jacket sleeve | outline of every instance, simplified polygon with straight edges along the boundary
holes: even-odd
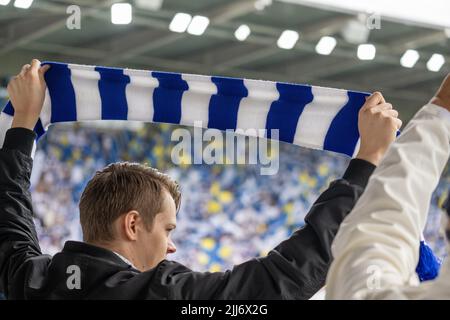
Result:
[[[29,191],[32,166],[31,152],[36,135],[33,131],[23,128],[14,128],[7,131],[3,147],[0,151],[0,289],[7,297],[10,290],[14,291],[13,284],[24,276],[27,265],[31,258],[41,255],[33,219],[31,196]],[[19,287],[24,287],[23,281]]]
[[[305,219],[305,226],[295,232],[291,237],[280,244],[269,253],[266,257],[254,259],[236,266],[228,272],[206,273],[194,272],[176,262],[164,261],[159,267],[160,278],[163,286],[167,287],[169,298],[174,299],[308,299],[324,285],[326,276],[331,260],[331,244],[342,220],[351,211],[359,197],[362,193],[369,178],[375,167],[371,164],[363,160],[353,159],[342,179],[333,182],[314,204]]]
[[[344,221],[333,244],[333,255],[335,259],[331,267],[327,280],[327,298],[336,299],[383,299],[418,298],[419,291],[414,288],[418,283],[415,271],[419,258],[419,240],[425,225],[432,193],[437,185],[450,153],[449,143],[450,139],[450,113],[443,108],[433,105],[427,105],[417,113],[394,144],[390,148],[382,162],[373,175],[366,190],[352,212]]]

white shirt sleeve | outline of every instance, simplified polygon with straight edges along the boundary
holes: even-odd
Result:
[[[332,247],[334,259],[327,277],[326,288],[326,298],[331,299],[390,299],[413,298],[419,283],[415,271],[419,257],[419,240],[425,225],[432,193],[436,186],[449,157],[450,125],[450,112],[439,106],[428,104],[420,110],[410,122],[398,139],[391,145],[383,160],[370,179],[366,189],[354,208],[341,225]]]

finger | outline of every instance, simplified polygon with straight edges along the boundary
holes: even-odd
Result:
[[[393,108],[392,104],[388,103],[382,103],[378,105],[377,104],[376,108],[382,111],[387,110],[392,110]]]
[[[398,112],[398,111],[393,109],[391,110],[386,110],[382,111],[385,116],[393,117],[394,118],[398,118],[399,113]]]
[[[373,94],[366,99],[365,107],[368,108],[374,107],[375,106],[381,103],[385,103],[385,99],[384,98],[380,92],[374,92]]]
[[[396,118],[394,118],[394,121],[396,125],[398,131],[402,126],[402,121],[400,119]]]
[[[50,69],[50,65],[43,65],[45,66],[40,67],[39,71],[39,75],[41,76],[45,76],[43,75]]]
[[[367,106],[366,110],[371,110],[369,111],[373,114],[378,113],[389,110],[393,110],[393,108],[392,104],[388,103],[382,103],[374,106],[368,107]]]
[[[23,66],[20,73],[18,74],[21,75],[23,75],[21,76],[25,75],[25,74],[31,66],[29,65],[31,64],[27,64],[23,65]]]
[[[30,71],[34,72],[38,72],[38,71],[40,67],[40,61],[36,59],[33,59],[31,62],[31,66]]]

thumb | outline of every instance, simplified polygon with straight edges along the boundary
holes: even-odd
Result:
[[[49,65],[45,65],[41,67],[40,66],[38,73],[39,71],[39,75],[42,79],[44,75],[48,70],[49,70],[51,66]]]
[[[370,108],[382,103],[385,103],[385,100],[383,96],[380,92],[374,92],[372,95],[366,98],[365,106],[366,108]]]

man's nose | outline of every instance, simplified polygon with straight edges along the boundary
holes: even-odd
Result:
[[[177,250],[175,245],[172,240],[169,240],[167,250],[168,255],[169,254],[177,252],[175,251]]]

